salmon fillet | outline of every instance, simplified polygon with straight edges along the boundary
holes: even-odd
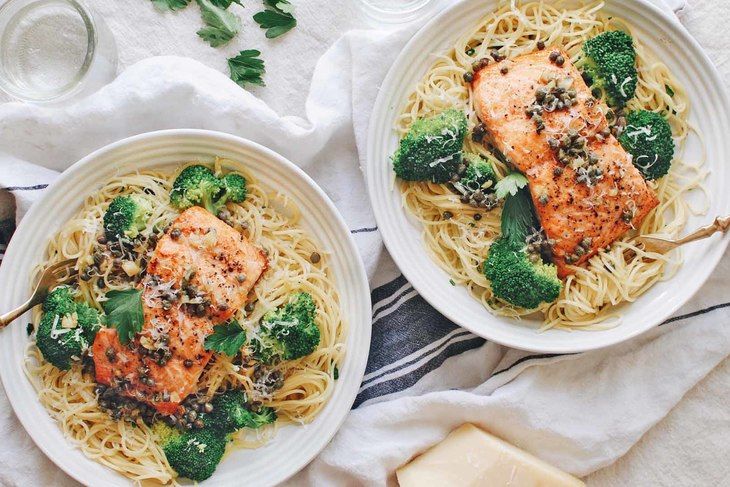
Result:
[[[204,341],[215,325],[227,321],[246,303],[248,294],[268,266],[264,253],[229,226],[204,209],[193,207],[180,214],[157,244],[142,284],[142,302],[145,320],[142,330],[128,346],[120,344],[116,329],[106,328],[98,332],[92,348],[97,383],[121,388],[122,394],[150,404],[163,414],[175,414],[180,408],[180,402],[197,390],[197,382],[213,352],[204,350]]]
[[[488,65],[475,72],[472,84],[473,98],[477,115],[486,126],[489,141],[519,170],[528,178],[530,191],[537,215],[548,238],[554,240],[553,254],[560,278],[572,274],[568,264],[580,265],[631,229],[638,227],[644,218],[658,203],[657,197],[634,166],[629,155],[612,135],[595,137],[609,127],[603,114],[608,108],[601,101],[596,100],[565,52],[558,51],[566,61],[561,67],[549,59],[551,50],[546,49]],[[594,154],[603,179],[590,183],[577,181],[577,170],[558,161],[558,152],[551,145],[570,129],[587,138],[586,149]],[[538,133],[536,123],[526,111],[536,102],[536,92],[552,77],[558,79],[572,78],[572,88],[576,93],[574,105],[560,110],[543,112],[544,130]]]

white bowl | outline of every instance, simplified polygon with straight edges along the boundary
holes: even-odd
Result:
[[[393,129],[395,121],[408,94],[434,61],[432,54],[441,53],[453,46],[454,41],[498,5],[496,0],[466,0],[448,8],[433,19],[412,38],[393,65],[380,89],[375,108],[371,117],[367,147],[367,179],[370,197],[377,223],[389,252],[405,276],[424,299],[452,321],[487,339],[516,348],[547,353],[579,352],[619,343],[658,325],[689,299],[704,283],[722,256],[730,238],[715,237],[683,248],[685,262],[681,269],[671,280],[657,284],[635,302],[618,308],[623,317],[619,326],[603,331],[575,331],[551,330],[541,333],[536,332],[539,321],[526,319],[519,321],[492,315],[462,287],[451,287],[448,275],[431,260],[423,244],[420,225],[410,218],[401,203],[400,190],[391,185],[392,171],[390,157],[397,148],[398,138]],[[645,0],[617,0],[606,3],[606,11],[629,21],[636,30],[637,37],[664,61],[687,90],[691,103],[691,123],[702,129],[707,151],[706,167],[712,171],[706,182],[712,199],[707,216],[690,218],[687,229],[707,223],[715,216],[730,214],[730,193],[723,188],[729,178],[730,132],[730,105],[717,71],[697,43],[675,19]],[[686,153],[686,160],[698,160],[701,152],[697,144],[691,144]]]
[[[227,456],[207,483],[211,485],[274,485],[287,479],[306,465],[327,445],[349,412],[364,374],[369,348],[371,329],[371,307],[369,289],[364,267],[345,223],[327,196],[303,171],[281,156],[255,143],[227,134],[201,130],[167,130],[131,137],[102,148],[76,163],[51,185],[23,219],[7,249],[0,273],[0,310],[9,310],[29,298],[29,280],[33,267],[42,260],[48,239],[77,212],[86,196],[101,186],[114,175],[139,169],[176,167],[181,163],[196,160],[208,161],[217,156],[231,159],[253,173],[262,183],[291,197],[302,211],[302,224],[331,255],[330,262],[340,295],[343,316],[349,324],[346,355],[333,395],[313,423],[305,426],[288,426],[281,428],[271,442],[257,450],[236,450]],[[72,447],[41,404],[21,368],[28,339],[24,325],[29,319],[29,314],[6,329],[0,341],[0,373],[5,390],[18,418],[36,443],[52,461],[77,480],[88,485],[127,486],[132,483],[125,477],[84,456],[80,450]]]

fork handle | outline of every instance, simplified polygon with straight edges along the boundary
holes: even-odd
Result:
[[[40,297],[35,296],[16,309],[9,312],[0,316],[0,329],[5,327],[13,321],[32,308],[41,302]]]
[[[705,226],[675,242],[679,245],[708,237],[719,231],[725,233],[730,229],[730,216],[725,217],[717,217],[712,224]]]

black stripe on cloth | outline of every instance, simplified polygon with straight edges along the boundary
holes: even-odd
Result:
[[[352,234],[363,233],[369,233],[374,232],[378,230],[378,229],[377,225],[376,227],[365,228],[361,228],[352,230],[351,231]]]
[[[371,300],[374,308],[377,303],[383,299],[390,296],[405,284],[408,282],[403,275],[399,275],[399,276],[387,283],[376,288],[371,291]]]
[[[450,344],[421,367],[408,373],[383,382],[369,388],[361,392],[356,398],[353,408],[357,408],[364,402],[370,399],[397,392],[404,390],[412,386],[428,373],[440,367],[446,359],[479,347],[485,343],[485,340],[479,337],[476,337],[466,340]]]
[[[426,347],[459,327],[440,314],[419,296],[415,296],[398,307],[397,311],[392,312],[379,320],[379,326],[373,328],[369,357],[366,369],[366,374],[374,372]]]
[[[719,309],[730,307],[730,302],[726,302],[708,307],[703,309],[670,318],[661,323],[659,326],[669,324],[709,313]],[[518,365],[529,360],[542,360],[565,355],[574,355],[572,354],[540,354],[538,355],[534,355],[523,357],[511,365],[492,374],[492,377],[504,373]]]
[[[428,355],[443,347],[455,340],[466,337],[476,337],[466,329],[458,328],[440,339],[435,341],[416,351],[413,356],[404,361],[405,356],[396,360],[402,362],[395,366],[391,364],[383,368],[377,370],[364,380],[361,385],[364,386],[385,376],[396,374],[401,370],[405,369],[421,360]]]
[[[48,184],[37,184],[39,185],[27,186],[18,186],[4,187],[0,187],[0,189],[2,189],[8,191],[22,191],[37,190],[44,189],[48,187]]]

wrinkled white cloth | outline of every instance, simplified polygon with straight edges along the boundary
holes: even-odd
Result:
[[[365,398],[324,452],[291,482],[295,485],[382,485],[393,481],[394,469],[465,421],[474,422],[573,474],[584,476],[616,461],[672,409],[691,388],[730,354],[730,309],[726,296],[730,281],[730,260],[727,255],[714,275],[695,298],[678,313],[677,319],[625,344],[592,353],[542,358],[487,342],[448,357],[413,383]],[[413,25],[398,31],[352,30],[335,42],[314,67],[309,94],[291,102],[304,103],[302,116],[284,116],[289,100],[275,97],[278,92],[294,97],[291,88],[277,92],[274,85],[286,82],[274,77],[264,96],[270,104],[233,84],[226,76],[190,59],[166,56],[144,60],[126,68],[115,82],[87,99],[60,110],[12,103],[0,106],[0,187],[13,188],[18,220],[56,174],[96,148],[129,135],[165,128],[202,128],[225,131],[251,139],[276,150],[304,168],[328,192],[353,231],[375,228],[360,170],[368,120],[381,81],[398,52],[418,26]],[[24,433],[3,395],[0,399],[0,429],[5,445],[0,451],[0,482],[5,485],[73,485],[72,481],[51,464]],[[376,230],[354,234],[374,289],[391,284],[398,276]],[[443,344],[435,340],[415,354],[427,358]],[[387,341],[388,330],[384,323],[375,323],[373,333]],[[388,365],[368,371],[374,376],[387,374]],[[393,314],[406,313],[406,302],[394,305]],[[393,356],[389,364],[406,358]]]

